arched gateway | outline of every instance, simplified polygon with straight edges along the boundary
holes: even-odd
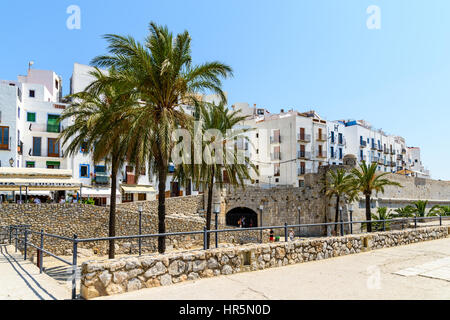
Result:
[[[238,227],[239,225],[239,220],[243,219],[243,227],[246,228],[253,227],[257,227],[258,225],[258,216],[256,212],[249,208],[245,207],[236,207],[228,212],[226,215],[226,225],[230,226],[234,226]]]

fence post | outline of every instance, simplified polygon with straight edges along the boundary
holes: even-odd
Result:
[[[77,250],[78,242],[76,233],[73,237],[73,263],[72,268],[73,266],[72,275],[72,298],[73,300],[76,299],[76,281],[77,261]]]
[[[440,226],[442,226],[442,216],[440,213],[439,216]]]
[[[41,229],[40,250],[38,251],[39,253],[39,263],[40,273],[44,272],[43,271],[43,251],[42,251],[44,247],[44,231],[45,230]]]
[[[18,240],[18,229],[16,226],[15,231],[15,252],[17,252]]]
[[[353,223],[352,210],[349,210],[350,216],[350,234],[353,234]]]
[[[383,231],[386,231],[385,223],[385,219],[383,219]]]
[[[142,214],[140,211],[139,216],[139,235],[143,234],[142,233]],[[139,238],[139,256],[141,256],[142,242],[142,238]]]
[[[205,225],[203,232],[203,239],[204,245],[203,247],[205,247],[202,249],[206,250],[207,248],[207,229]]]
[[[27,256],[27,243],[28,229],[25,229],[24,234],[24,259],[26,262]]]
[[[417,213],[414,218],[415,228],[416,230],[417,226]]]
[[[12,227],[10,224],[9,229],[9,243],[11,246],[12,242]]]
[[[289,241],[288,240],[288,225],[285,221],[284,228],[285,242]]]

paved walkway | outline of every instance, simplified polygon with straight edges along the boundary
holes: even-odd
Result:
[[[391,248],[376,250],[369,252],[271,269],[254,272],[243,273],[182,283],[165,287],[151,288],[109,297],[102,297],[97,299],[146,299],[150,300],[169,299],[277,299],[450,299],[450,238]]]
[[[39,269],[29,261],[24,261],[22,255],[16,253],[13,246],[0,245],[0,300],[51,300],[70,299],[71,295],[70,289],[57,283],[57,281],[44,273],[39,275]]]

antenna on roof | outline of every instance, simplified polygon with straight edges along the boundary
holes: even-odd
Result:
[[[34,65],[34,61],[29,61],[28,68],[28,70],[30,70],[32,65]]]

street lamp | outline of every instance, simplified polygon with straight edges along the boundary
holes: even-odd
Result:
[[[215,221],[215,231],[216,229],[215,236],[215,245],[217,249],[218,247],[218,231],[217,233],[218,227],[218,214],[219,214],[221,210],[221,206],[219,202],[215,202],[217,203],[214,203],[214,207]]]
[[[263,212],[264,206],[262,205],[261,204],[259,208],[260,212],[260,226],[263,227]],[[263,231],[261,228],[260,233],[260,242],[263,243]]]
[[[142,218],[143,206],[141,202],[138,206],[139,218],[139,235],[143,234],[142,233]],[[142,238],[139,238],[139,255],[141,255],[142,242]]]
[[[350,231],[351,235],[353,231],[353,222],[352,224],[353,218],[352,216],[353,212],[353,207],[351,203],[348,206],[348,208],[350,216],[349,219],[350,217]]]

